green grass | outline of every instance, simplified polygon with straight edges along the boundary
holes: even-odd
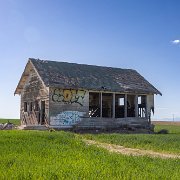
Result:
[[[168,130],[170,134],[179,134],[180,136],[180,126],[176,125],[156,125],[155,128],[155,132],[157,132],[162,129],[167,129]]]
[[[99,134],[95,135],[89,134],[84,135],[85,138],[90,139],[96,140],[100,142],[104,142],[113,144],[122,145],[122,146],[135,148],[152,150],[162,152],[180,154],[180,126],[176,126],[170,125],[172,126],[162,125],[157,125],[154,131],[158,131],[162,129],[166,129],[171,133],[167,134],[116,134],[118,133],[110,134]]]
[[[73,179],[179,179],[180,169],[180,164],[179,160],[171,159],[164,159],[144,157],[135,157],[122,155],[108,152],[107,150],[93,146],[88,146],[83,143],[79,135],[67,132],[58,132],[38,131],[20,131],[15,130],[11,131],[0,131],[0,152],[1,156],[0,161],[0,179]]]
[[[9,122],[15,124],[16,125],[20,125],[20,119],[0,119],[0,123],[5,123]]]

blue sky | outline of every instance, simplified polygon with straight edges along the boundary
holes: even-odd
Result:
[[[135,69],[141,74],[158,89],[162,92],[163,96],[156,96],[155,101],[155,119],[168,118],[172,118],[173,113],[176,117],[180,117],[180,84],[179,80],[180,76],[180,11],[180,1],[152,0],[130,0],[57,0],[33,0],[29,1],[19,0],[0,0],[0,103],[0,118],[19,118],[19,111],[20,97],[13,94],[27,61],[29,57],[89,64]]]

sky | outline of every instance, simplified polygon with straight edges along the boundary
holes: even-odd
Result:
[[[172,119],[174,113],[175,118],[180,120],[180,20],[180,0],[157,0],[135,0],[52,0],[33,0],[29,1],[21,0],[0,0],[0,103],[0,118],[19,118],[20,110],[20,98],[18,95],[14,96],[14,92],[29,57],[34,58],[80,63],[106,66],[135,69],[142,75],[160,91],[162,92],[163,96],[157,95],[155,98],[155,112],[154,119]]]

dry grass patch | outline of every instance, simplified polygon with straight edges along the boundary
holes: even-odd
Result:
[[[170,154],[165,153],[161,153],[149,150],[145,150],[132,148],[127,148],[123,146],[111,144],[98,142],[96,141],[83,139],[85,140],[83,140],[86,144],[91,145],[97,145],[95,146],[100,147],[108,150],[108,151],[122,154],[126,155],[139,156],[147,156],[155,158],[156,157],[164,159],[171,158],[175,159],[177,159],[175,158],[180,159],[180,155]]]

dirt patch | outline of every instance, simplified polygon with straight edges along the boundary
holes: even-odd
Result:
[[[180,126],[180,121],[176,122],[172,121],[152,121],[152,124],[157,125],[173,125]]]
[[[127,148],[123,146],[113,144],[103,143],[91,140],[88,140],[84,139],[83,141],[88,145],[97,145],[95,146],[100,147],[106,149],[110,152],[113,152],[126,155],[139,156],[147,156],[155,158],[156,157],[165,159],[169,158],[173,158],[176,159],[176,158],[180,159],[180,156],[178,155],[163,153],[156,152],[149,150],[136,149],[132,148]]]

